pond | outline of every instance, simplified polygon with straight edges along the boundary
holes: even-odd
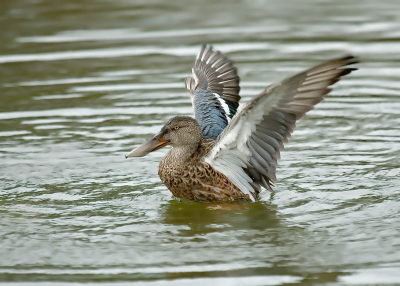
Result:
[[[43,285],[68,285],[72,283],[150,285],[400,285],[400,12],[397,0],[367,1],[327,1],[317,0],[295,1],[172,1],[76,0],[66,1],[36,0],[12,0],[1,4],[0,75],[0,281],[9,285]],[[190,74],[197,53],[202,43],[213,44],[235,62],[241,78],[242,102],[246,102],[272,83],[330,59],[352,53],[360,58],[359,70],[343,78],[329,95],[299,122],[279,161],[275,192],[262,191],[259,202],[245,204],[220,204],[188,202],[174,198],[158,177],[158,165],[169,147],[140,158],[125,159],[124,154],[153,136],[173,115],[193,115],[190,98],[184,86],[184,78]]]

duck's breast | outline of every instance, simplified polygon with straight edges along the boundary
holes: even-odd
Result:
[[[212,142],[205,142],[204,146],[196,153],[187,160],[178,163],[174,160],[167,156],[160,162],[159,175],[161,179],[174,196],[191,200],[210,201],[219,201],[239,198],[243,198],[243,194],[236,186],[232,184],[226,176],[214,169],[214,168],[204,161],[204,156]],[[206,141],[213,141],[211,140],[203,140]]]

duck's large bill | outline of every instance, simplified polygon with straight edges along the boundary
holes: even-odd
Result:
[[[129,153],[125,155],[126,158],[133,157],[142,157],[148,154],[149,153],[163,148],[170,144],[170,143],[163,138],[163,134],[161,132],[155,136],[150,140],[142,145],[138,147]]]
[[[129,153],[125,157],[142,157],[153,151],[158,150],[170,144],[172,148],[160,163],[159,170],[160,178],[175,196],[192,200],[215,201],[228,199],[245,198],[255,201],[263,188],[273,191],[274,181],[276,181],[276,169],[280,154],[296,126],[296,121],[300,119],[327,95],[332,90],[331,86],[344,76],[355,70],[351,65],[357,63],[357,59],[350,55],[335,59],[306,70],[269,86],[265,90],[250,101],[241,109],[237,110],[239,99],[239,78],[234,64],[218,51],[214,51],[212,47],[204,45],[196,59],[192,77],[186,78],[185,82],[193,103],[196,119],[185,116],[177,116],[171,119],[153,139]]]

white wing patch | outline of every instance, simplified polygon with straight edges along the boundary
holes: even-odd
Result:
[[[273,97],[262,97],[256,105],[249,106],[249,103],[239,111],[234,117],[231,125],[227,127],[221,135],[220,139],[210,153],[205,159],[205,161],[218,171],[226,175],[230,181],[236,185],[244,194],[248,194],[251,200],[256,201],[251,192],[254,188],[249,184],[254,181],[248,176],[244,170],[249,164],[249,159],[252,153],[247,146],[247,142],[255,130],[257,125],[262,121],[265,114],[265,107],[267,106],[274,105]]]
[[[331,91],[329,86],[337,82],[341,76],[348,74],[355,69],[346,67],[358,61],[352,56],[346,56],[315,67],[288,78],[280,83],[271,85],[263,92],[252,100],[238,112],[218,138],[213,148],[204,160],[218,171],[227,176],[229,180],[237,186],[244,194],[248,194],[253,201],[260,190],[262,186],[271,190],[272,181],[276,179],[275,174],[280,152],[290,136],[297,120],[302,117],[318,103],[322,100],[325,95]]]
[[[229,115],[230,115],[230,111],[229,107],[225,101],[221,98],[219,94],[215,93],[212,94],[217,98],[217,99],[221,105],[225,113],[226,118],[229,124],[231,120],[231,119]]]

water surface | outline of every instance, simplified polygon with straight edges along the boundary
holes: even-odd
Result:
[[[400,285],[400,66],[400,13],[397,0],[369,1],[237,1],[228,4],[211,1],[92,1],[13,0],[1,4],[0,74],[0,281],[13,285],[69,285],[73,282],[94,285],[125,284],[136,285]],[[334,91],[299,123],[280,161],[275,193],[263,192],[258,203],[226,205],[194,203],[175,199],[157,177],[158,163],[167,150],[152,153],[144,158],[125,160],[124,154],[156,133],[167,120],[176,115],[193,115],[191,103],[183,84],[202,42],[212,43],[236,62],[241,78],[243,102],[247,101],[271,83],[328,59],[350,53],[360,56],[359,70],[335,85]]]

